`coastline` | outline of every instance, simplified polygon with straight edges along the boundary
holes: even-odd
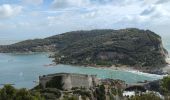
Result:
[[[127,72],[139,75],[141,75],[154,78],[157,77],[155,78],[161,79],[166,76],[169,74],[160,74],[162,75],[158,74],[155,74],[143,71],[143,69],[140,70],[134,67],[131,67],[124,65],[117,67],[116,68],[113,64],[111,67],[104,66],[90,65],[80,65],[66,64],[67,65],[71,65],[75,67],[85,67],[95,69],[109,70],[114,71],[120,71]],[[53,66],[51,67],[56,67],[54,66]],[[65,65],[64,63],[63,65]]]
[[[110,70],[117,71],[115,70],[128,72],[136,74],[141,75],[152,77],[157,77],[161,79],[162,78],[165,76],[167,76],[167,74],[161,75],[155,74],[144,72],[140,70],[138,70],[132,67],[123,66],[119,67],[112,66],[110,67],[89,67],[92,68],[97,68],[101,69]]]
[[[69,65],[77,66],[81,67],[80,66],[84,67],[95,68],[110,70],[117,71],[115,70],[122,71],[133,73],[135,74],[149,76],[154,77],[158,77],[163,78],[163,77],[168,75],[166,74],[163,74],[149,73],[152,72],[151,69],[147,69],[146,71],[146,68],[133,67],[125,65],[119,65],[117,68],[115,65],[109,66],[111,67],[105,66],[101,66],[93,64],[89,65],[80,65],[74,64],[76,65],[72,64],[67,64]],[[157,69],[161,69],[163,71],[161,72],[167,73],[168,70],[169,73],[168,74],[170,74],[170,58],[167,58],[166,60],[168,64],[168,65],[162,68],[153,68],[157,70]],[[55,67],[57,64],[52,61],[52,63],[43,65],[45,67]],[[36,52],[32,52],[30,53],[13,53],[16,54],[33,54]],[[49,55],[53,54],[52,52],[48,52],[47,55]],[[64,64],[64,65],[68,65],[66,64]],[[47,52],[42,52],[45,53]],[[38,53],[40,53],[39,51]]]
[[[140,68],[132,67],[124,65],[122,65],[118,67],[114,66],[116,65],[109,66],[111,67],[106,66],[102,66],[94,65],[95,64],[91,65],[84,65],[70,64],[62,64],[65,65],[71,65],[75,67],[85,67],[90,68],[101,69],[108,70],[117,71],[121,71],[128,72],[136,74],[141,75],[152,77],[155,78],[153,77],[157,77],[161,79],[162,78],[165,76],[169,75],[167,74],[165,74],[166,72],[164,74],[149,73],[152,71],[146,71],[146,68]],[[51,63],[53,64],[50,64],[47,66],[44,67],[56,67],[54,66],[59,65],[57,64]],[[158,69],[161,69],[162,73],[163,71],[164,73],[163,68],[166,68],[165,67],[161,68]],[[170,65],[168,65],[169,71],[170,69]]]
[[[154,68],[148,69],[148,67],[139,67],[131,66],[123,65],[119,65],[118,67],[115,65],[109,66],[111,67],[106,66],[102,66],[94,64],[88,65],[82,65],[80,64],[81,65],[74,64],[76,65],[72,64],[69,64],[67,65],[80,66],[94,68],[105,69],[109,70],[113,70],[116,71],[116,70],[128,72],[141,75],[145,75],[154,76],[163,77],[168,75],[169,73],[170,75],[170,57],[167,57],[166,59],[167,65],[161,68],[162,67],[158,68]],[[45,67],[53,67],[57,65],[59,65],[54,62],[53,60],[52,63],[43,65]],[[47,53],[47,55],[51,58],[50,56],[54,54],[54,52],[43,52],[44,53],[46,54]],[[34,54],[35,52],[31,52],[32,53],[28,52],[30,53],[14,53],[17,54]],[[37,52],[35,53],[43,53],[41,52]],[[66,65],[68,64],[63,64]]]
[[[50,74],[51,72],[54,73],[58,72],[53,70],[57,69],[59,68],[45,68],[45,70],[38,70],[40,69],[44,69],[44,67],[57,67],[56,65],[52,65],[52,63],[54,63],[51,58],[48,58],[47,54],[42,54],[43,56],[40,55],[40,59],[41,59],[42,56],[43,58],[47,59],[51,59],[46,62],[48,63],[44,62],[48,60],[38,60],[33,64],[29,65],[30,63],[29,61],[28,65],[25,65],[25,63],[21,63],[24,59],[27,60],[27,59],[23,58],[25,59],[21,58],[27,55],[22,56],[24,55],[15,55],[12,57],[19,56],[19,60],[18,58],[17,63],[22,65],[19,66],[24,66],[24,69],[22,69],[22,68],[15,65],[13,63],[17,61],[12,61],[9,62],[5,61],[6,63],[10,63],[10,62],[13,64],[10,64],[8,68],[4,66],[5,69],[8,69],[11,65],[11,68],[13,68],[12,66],[16,67],[15,68],[15,69],[17,68],[21,68],[19,72],[20,73],[16,73],[17,78],[16,79],[17,81],[18,79],[18,76],[27,80],[26,73],[31,73],[32,81],[27,83],[26,84],[25,80],[18,80],[20,81],[25,83],[23,84],[17,83],[17,82],[15,83],[17,87],[26,87],[30,88],[34,84],[36,84],[32,82],[37,79],[37,78],[39,75],[36,74],[38,73],[37,72],[41,71],[44,73],[40,74],[43,75],[47,73],[47,75],[49,71],[51,71]],[[149,77],[148,75],[148,73],[144,74],[143,75],[143,71],[141,74],[138,70],[132,69],[134,68],[127,66],[117,67],[111,66],[113,67],[108,67],[104,66],[106,67],[92,66],[94,67],[89,66],[77,65],[77,67],[81,67],[85,68],[88,67],[92,67],[90,68],[92,69],[103,69],[103,70],[99,70],[99,72],[105,71],[105,72],[109,72],[106,74],[110,74],[108,73],[113,71],[111,70],[114,70],[118,72],[119,72],[118,69],[119,71],[120,69],[120,73],[124,73],[129,72],[130,75],[130,73],[134,73],[136,74],[131,74],[132,76],[134,75],[139,76],[137,77],[144,76],[148,76],[148,77],[148,78],[157,79],[162,78],[163,76],[151,74],[151,75],[149,74]],[[10,82],[11,82],[11,80],[7,80],[10,78],[4,78],[5,81]],[[30,60],[34,60],[30,62],[33,63],[34,63],[35,60],[32,59]],[[36,64],[37,61],[38,61],[38,62],[43,62],[39,64]],[[51,66],[42,66],[44,65],[48,65],[48,64],[50,65],[51,63]],[[4,72],[4,76],[6,75],[4,70],[2,74],[2,76]],[[90,72],[92,75],[95,70],[92,70],[92,72],[92,73]],[[34,73],[30,72],[35,68],[36,69],[32,72]],[[29,70],[28,71],[27,70],[25,74],[25,69]],[[13,72],[13,70],[11,69],[10,68],[11,72]],[[46,72],[46,69],[50,70]],[[39,59],[39,57],[38,55],[36,59],[38,58]],[[76,65],[72,65],[75,67],[76,67]],[[30,56],[27,57],[30,59]],[[6,83],[4,82],[2,81],[2,83]],[[140,76],[136,75],[139,74]],[[134,77],[131,77],[131,78],[132,79]],[[31,55],[31,56],[35,57],[32,55]],[[81,70],[84,71],[84,70],[85,69]],[[66,71],[64,70],[62,70],[62,71]],[[78,71],[80,70],[75,71],[78,72]],[[108,70],[109,71],[107,71],[104,70]],[[34,77],[35,76],[36,76],[37,75],[37,76],[37,77]],[[9,76],[11,77],[10,74]],[[8,55],[7,57],[9,57]],[[7,58],[6,60],[8,60]],[[15,79],[15,75],[14,78]],[[44,56],[45,55],[47,56]],[[66,70],[67,71],[67,68]],[[113,72],[114,74],[114,71]]]

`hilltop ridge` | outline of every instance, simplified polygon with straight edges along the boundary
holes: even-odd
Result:
[[[61,34],[42,39],[28,40],[13,44],[12,45],[0,46],[0,52],[8,53],[9,52],[56,52],[54,56],[56,64],[57,63],[63,64],[92,65],[109,66],[119,64],[123,65],[136,66],[158,66],[165,65],[166,63],[165,58],[167,54],[167,51],[163,48],[161,37],[155,33],[149,30],[142,30],[134,28],[130,28],[126,29],[115,30],[109,29],[98,30],[84,31],[76,31],[68,32]]]

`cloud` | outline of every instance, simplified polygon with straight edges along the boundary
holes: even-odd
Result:
[[[54,0],[52,3],[52,7],[55,8],[62,8],[75,7],[82,7],[89,6],[91,2],[89,1],[91,0]]]
[[[122,28],[131,27],[146,28],[150,27],[167,23],[168,24],[170,15],[169,11],[169,7],[161,4],[156,4],[157,1],[148,0],[144,1],[140,0],[118,0],[120,1],[114,0],[88,0],[88,3],[82,3],[86,0],[75,0],[77,1],[81,1],[81,3],[80,4],[74,3],[72,1],[66,0],[54,0],[53,5],[53,7],[57,8],[61,8],[59,9],[54,10],[54,11],[53,15],[48,17],[50,21],[49,22],[50,27],[60,27],[66,23],[70,24],[66,26],[65,29],[76,29],[78,30],[83,29],[104,28]],[[74,7],[77,9],[70,9]],[[63,9],[66,8],[68,9]]]
[[[34,5],[39,5],[43,3],[43,0],[22,0],[23,2],[24,3]]]
[[[53,0],[52,5],[53,8],[67,8],[74,7],[74,8],[78,7],[83,8],[83,7],[85,8],[97,6],[111,5],[114,6],[122,6],[131,4],[135,2],[142,2],[138,0],[118,0],[120,1],[116,0]]]
[[[9,4],[2,4],[4,5],[0,5],[0,19],[3,19],[10,18],[17,15],[21,12],[23,7],[21,6],[13,6]]]
[[[52,0],[44,1],[45,6],[43,5],[39,5],[43,3],[43,0],[21,0],[28,4],[34,5],[38,5],[40,6],[26,6],[22,15],[17,17],[17,22],[14,18],[7,21],[2,21],[0,24],[1,29],[0,29],[0,33],[4,33],[7,29],[13,32],[24,34],[28,33],[33,35],[36,33],[38,37],[39,35],[44,36],[52,35],[58,33],[75,30],[100,29],[110,28],[115,29],[130,27],[142,28],[147,29],[154,29],[158,27],[169,26],[170,26],[170,9],[168,0],[112,0]],[[9,5],[11,7],[2,7],[2,4],[0,7],[0,17],[7,18],[3,16],[15,16],[18,14],[14,14],[14,8],[16,8],[19,6]],[[10,22],[14,22],[14,24],[9,24]],[[9,13],[3,13],[7,11]],[[5,11],[3,10],[9,8]]]
[[[170,0],[159,0],[155,3],[157,4],[161,4],[169,2]]]
[[[169,13],[170,9],[166,9],[166,6],[164,5],[153,5],[147,8],[145,8],[145,10],[139,15],[144,16],[149,16],[153,18],[157,19],[161,17],[167,18],[165,17],[170,17],[170,11]]]
[[[140,14],[143,15],[147,15],[153,13],[155,11],[155,7],[150,7],[146,9]]]

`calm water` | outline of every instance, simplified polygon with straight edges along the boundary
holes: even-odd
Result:
[[[129,72],[119,71],[114,71],[101,69],[93,68],[79,67],[67,65],[61,65],[46,67],[43,65],[47,65],[52,63],[52,59],[50,59],[48,58],[48,54],[44,53],[34,53],[32,54],[0,54],[0,87],[2,87],[2,84],[16,84],[14,85],[18,88],[30,88],[34,87],[37,83],[32,82],[34,81],[38,81],[38,77],[41,75],[49,74],[52,73],[67,72],[74,73],[91,74],[95,74],[100,78],[109,78],[120,79],[125,81],[128,83],[134,83],[138,81],[149,80],[153,80],[161,78],[161,77],[155,75],[143,74],[137,74]],[[169,40],[165,40],[167,41],[164,41],[164,45],[169,52],[170,52],[170,42]],[[0,41],[0,44],[4,44],[4,41]]]
[[[160,77],[153,75],[143,75],[131,73],[132,72],[116,71],[106,70],[94,68],[81,67],[77,67],[68,65],[59,65],[47,67],[44,66],[52,63],[52,59],[50,59],[48,58],[48,54],[44,53],[35,53],[31,54],[0,54],[0,84],[16,84],[14,85],[18,88],[24,87],[25,88],[31,88],[35,86],[37,84],[32,81],[38,81],[38,79],[39,75],[43,75],[53,73],[65,72],[76,73],[91,74],[95,74],[100,78],[111,78],[124,80],[128,83],[134,83],[138,81],[149,80],[154,80],[160,78]]]

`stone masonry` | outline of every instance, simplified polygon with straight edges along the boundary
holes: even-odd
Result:
[[[42,88],[46,88],[46,83],[50,81],[53,77],[59,76],[63,78],[62,79],[63,87],[61,87],[65,90],[69,90],[75,87],[77,87],[90,88],[95,86],[99,84],[98,79],[97,80],[96,75],[89,75],[83,74],[67,73],[55,73],[57,74],[52,74],[40,76],[39,79],[39,83],[44,87]]]

